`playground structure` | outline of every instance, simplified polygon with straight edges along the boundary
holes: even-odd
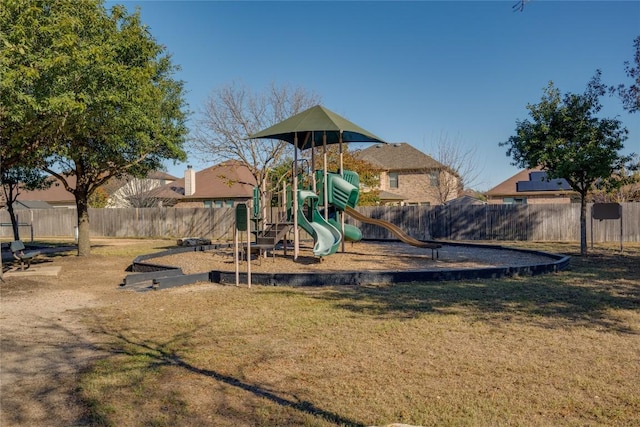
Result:
[[[281,122],[248,137],[248,139],[278,139],[292,144],[294,148],[294,160],[292,166],[290,187],[286,185],[283,190],[283,206],[287,206],[285,222],[291,224],[294,236],[294,260],[299,256],[299,228],[305,230],[314,240],[314,256],[323,257],[336,253],[341,248],[344,253],[344,241],[361,241],[362,235],[359,229],[345,223],[344,214],[358,215],[355,209],[359,196],[359,178],[356,172],[343,170],[343,144],[356,142],[363,143],[387,143],[380,138],[322,106],[316,105]],[[400,240],[411,245],[436,250],[441,245],[431,242],[422,242],[412,238],[392,224],[379,220],[371,220],[360,216],[360,220],[376,225],[382,226],[398,236]],[[339,170],[335,173],[329,172],[327,166],[327,146],[331,144],[337,144],[339,148]],[[311,149],[311,169],[302,174],[299,168],[298,151],[303,151]],[[315,171],[315,160],[316,148],[322,148],[322,167]],[[257,202],[254,191],[254,207]],[[265,237],[257,235],[257,239]]]
[[[259,190],[255,188],[252,205],[255,239],[254,247],[261,250],[272,249],[282,241],[286,255],[287,235],[296,225],[305,231],[313,240],[313,254],[320,258],[334,254],[342,248],[344,252],[344,242],[357,242],[362,240],[362,231],[354,225],[345,223],[345,214],[361,222],[383,227],[393,233],[400,241],[413,246],[432,250],[432,259],[442,245],[438,243],[421,241],[410,236],[397,226],[384,220],[370,218],[358,212],[356,208],[359,197],[359,176],[355,171],[344,170],[341,174],[318,169],[311,174],[302,172],[293,176],[299,183],[285,183],[279,192],[276,222],[265,223],[261,207],[266,202],[261,199]],[[295,199],[292,187],[297,187]],[[301,168],[294,167],[291,169],[299,172]],[[272,199],[267,193],[263,199]],[[294,247],[298,244],[294,239]]]

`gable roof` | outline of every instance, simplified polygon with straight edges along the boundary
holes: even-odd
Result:
[[[380,190],[378,196],[381,201],[401,201],[406,200],[406,197],[390,192],[382,190]]]
[[[75,205],[75,197],[71,192],[67,191],[63,183],[52,175],[49,179],[53,184],[47,189],[29,190],[22,190],[18,196],[16,201],[43,201],[52,204],[64,204]],[[71,187],[74,187],[76,183],[76,177],[72,175],[67,177],[67,181]]]
[[[113,196],[124,187],[129,187],[129,192],[133,192],[147,188],[156,187],[167,183],[175,181],[178,178],[166,172],[155,170],[156,171],[151,171],[144,177],[135,177],[131,175],[125,175],[119,178],[113,177],[101,187],[108,193],[111,198]],[[140,182],[155,183],[153,184],[136,186],[136,190],[134,190],[130,183],[137,181]]]
[[[185,178],[176,179],[175,181],[160,187],[152,191],[153,196],[159,198],[189,200],[194,199],[216,199],[252,197],[253,193],[253,189],[256,184],[256,180],[249,169],[244,163],[234,160],[230,160],[207,168],[195,173],[195,193],[189,196],[185,196]]]
[[[165,180],[175,181],[178,178],[166,172],[157,170],[156,170],[149,172],[146,177],[146,179]]]
[[[468,195],[464,195],[444,202],[445,205],[450,206],[458,206],[479,205],[485,205],[486,202],[475,197]]]
[[[438,162],[430,156],[424,153],[407,143],[395,143],[391,144],[378,144],[359,151],[354,155],[359,159],[364,160],[384,170],[404,170],[445,169],[444,165]]]
[[[502,182],[485,193],[487,197],[510,196],[524,196],[573,193],[573,191],[564,179],[553,179],[549,181],[546,180],[546,173],[539,168],[524,169]]]
[[[51,209],[54,207],[48,203],[44,201],[23,201],[17,200],[13,207],[15,210],[26,209]]]

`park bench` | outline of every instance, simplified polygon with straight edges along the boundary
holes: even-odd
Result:
[[[15,262],[19,263],[21,270],[25,271],[25,262],[27,270],[29,268],[33,259],[39,255],[40,255],[40,251],[25,251],[26,249],[24,244],[21,240],[18,240],[11,242],[10,247]]]

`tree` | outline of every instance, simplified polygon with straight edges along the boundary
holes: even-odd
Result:
[[[518,11],[522,12],[524,9],[527,2],[531,0],[518,0],[517,2],[513,4],[512,9],[514,11]]]
[[[438,182],[436,188],[439,203],[443,204],[448,201],[459,196],[463,190],[468,189],[477,184],[482,171],[479,169],[477,151],[475,147],[465,149],[458,138],[451,139],[446,133],[441,133],[433,149],[433,158],[445,167],[438,175]]]
[[[240,160],[250,169],[260,187],[266,179],[270,169],[290,154],[293,147],[288,143],[278,140],[246,140],[248,136],[279,122],[319,103],[319,97],[300,88],[291,89],[287,86],[278,87],[272,83],[268,90],[262,93],[256,93],[236,82],[216,89],[209,97],[200,113],[193,139],[189,143],[191,151],[203,162],[219,162],[227,160]]]
[[[89,206],[93,208],[104,208],[108,205],[109,195],[103,187],[99,187],[92,193],[88,200]]]
[[[277,164],[271,167],[268,175],[267,190],[266,198],[270,198],[270,202],[265,201],[265,204],[270,203],[271,208],[279,206],[284,202],[281,197],[283,186],[285,186],[291,181],[292,172],[293,158],[289,157],[286,157]]]
[[[361,183],[367,187],[375,187],[379,186],[379,177],[380,169],[369,162],[358,157],[359,150],[351,150],[348,144],[343,144],[342,151],[343,158],[342,161],[342,166],[344,170],[349,170],[357,172]],[[340,149],[338,144],[327,145],[327,170],[337,172],[339,172],[340,166]],[[323,162],[322,147],[315,147],[316,152],[314,156],[315,163],[314,170],[318,170],[323,169]],[[310,152],[304,154],[310,155]]]
[[[640,173],[638,172],[639,164],[636,164],[633,171],[623,169],[612,174],[611,178],[602,180],[596,183],[595,189],[591,194],[590,201],[596,203],[613,203],[640,202]]]
[[[28,167],[22,166],[5,167],[4,163],[0,163],[0,182],[5,199],[13,230],[14,240],[20,240],[18,219],[15,213],[14,205],[23,190],[30,191],[40,189],[47,189],[52,185],[53,181],[40,170]]]
[[[635,52],[634,57],[635,67],[632,67],[629,61],[625,62],[625,71],[628,77],[632,79],[633,83],[628,87],[623,84],[616,86],[610,86],[609,91],[613,94],[617,94],[620,98],[622,100],[623,106],[629,113],[637,113],[640,109],[640,35],[634,41]]]
[[[1,78],[0,138],[7,154],[24,153],[23,161],[37,166],[60,180],[67,190],[75,196],[78,218],[78,255],[88,255],[90,251],[88,201],[97,188],[110,180],[124,175],[143,176],[147,171],[159,168],[165,159],[183,160],[187,157],[182,148],[187,131],[182,82],[173,79],[176,68],[162,46],[155,41],[145,26],[141,24],[139,12],[129,15],[123,6],[115,6],[108,13],[101,0],[74,2],[18,0],[4,3],[0,13],[0,26],[3,30],[0,55],[3,72]]]
[[[606,92],[606,88],[600,82],[599,71],[589,83],[586,90],[583,94],[566,93],[563,97],[551,81],[545,91],[540,103],[527,106],[532,120],[517,121],[516,134],[500,145],[508,147],[506,154],[514,160],[514,165],[526,168],[540,167],[546,171],[549,179],[564,178],[580,196],[581,205],[580,216],[580,238],[581,254],[586,255],[587,251],[586,220],[586,210],[587,196],[599,179],[608,179],[615,173],[626,168],[633,168],[633,164],[626,164],[633,160],[633,156],[624,156],[619,154],[628,133],[619,120],[595,117],[602,107],[599,100]]]

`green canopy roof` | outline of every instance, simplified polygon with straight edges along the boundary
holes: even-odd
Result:
[[[248,139],[276,139],[283,140],[296,145],[299,149],[303,150],[316,146],[323,146],[323,135],[326,134],[326,144],[349,143],[355,142],[364,143],[386,143],[382,139],[322,106],[317,105],[268,128],[249,136]],[[297,135],[297,144],[294,143]]]

